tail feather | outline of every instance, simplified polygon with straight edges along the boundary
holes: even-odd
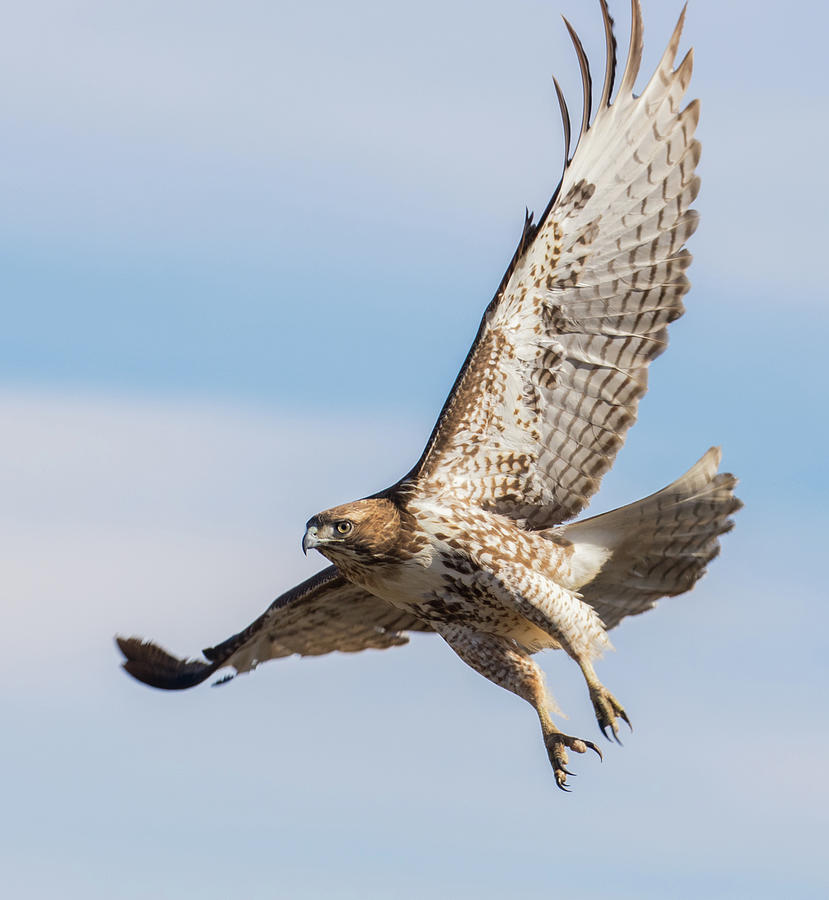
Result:
[[[731,473],[717,473],[721,455],[719,448],[711,448],[690,470],[666,488],[632,504],[564,527],[559,533],[574,545],[575,556],[602,560],[600,570],[578,587],[584,600],[596,609],[608,629],[614,627],[622,618],[651,609],[660,597],[677,595],[688,591],[705,572],[705,566],[720,553],[719,536],[731,530],[734,523],[729,517],[743,506],[733,493],[737,480]]]

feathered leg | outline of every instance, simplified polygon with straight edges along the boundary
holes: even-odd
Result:
[[[492,682],[523,698],[535,708],[539,718],[545,745],[554,773],[557,786],[563,790],[569,790],[566,785],[568,759],[566,749],[583,754],[589,747],[601,757],[601,752],[592,742],[563,734],[553,723],[549,710],[553,703],[546,690],[543,673],[527,652],[521,649],[511,640],[480,632],[463,626],[446,626],[440,629],[441,635],[463,661]]]
[[[554,639],[556,646],[561,647],[580,667],[587,683],[598,722],[603,733],[608,737],[607,728],[611,729],[614,738],[619,742],[616,717],[621,717],[631,728],[629,719],[622,706],[599,681],[591,662],[602,650],[611,646],[601,621],[593,608],[579,600],[574,593],[554,585],[549,596],[538,598],[533,602],[517,595],[513,599],[519,612],[530,622]]]

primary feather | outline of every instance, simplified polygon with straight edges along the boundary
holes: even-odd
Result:
[[[123,667],[134,677],[152,686],[172,690],[191,687],[204,681],[220,668],[233,667],[238,674],[251,671],[263,662],[292,655],[315,656],[337,651],[355,652],[367,649],[382,649],[407,643],[406,631],[431,631],[429,625],[349,582],[332,565],[276,599],[261,616],[244,629],[216,646],[202,651],[206,660],[185,660],[176,658],[153,643],[136,638],[118,638],[117,642],[126,659]]]
[[[423,457],[407,479],[416,491],[444,493],[542,529],[581,512],[611,465],[637,415],[638,401],[647,388],[647,367],[667,346],[667,325],[683,313],[682,297],[690,287],[684,272],[692,257],[682,248],[697,226],[697,215],[688,208],[698,193],[699,180],[694,173],[701,147],[694,137],[699,105],[680,106],[691,75],[691,53],[674,69],[684,12],[657,69],[641,96],[632,94],[641,59],[641,15],[634,2],[630,51],[617,98],[608,105],[614,71],[611,57],[595,119],[589,123],[591,85],[587,60],[572,27],[584,84],[583,122],[578,144],[554,197],[537,226],[528,226],[503,285],[485,313],[476,341],[439,419]]]

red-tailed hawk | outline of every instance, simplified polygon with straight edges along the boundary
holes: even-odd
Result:
[[[656,71],[639,97],[632,94],[643,51],[639,0],[633,0],[630,46],[616,97],[612,101],[617,49],[606,4],[601,0],[608,58],[595,116],[589,64],[579,39],[568,23],[583,79],[583,106],[576,150],[570,158],[570,122],[564,99],[556,83],[565,130],[565,167],[560,183],[536,225],[528,215],[521,240],[419,461],[402,480],[373,496],[319,513],[308,522],[301,546],[321,552],[333,565],[280,597],[251,626],[204,653],[205,660],[180,660],[140,638],[117,639],[131,676],[165,690],[191,687],[227,666],[243,673],[272,658],[389,647],[407,642],[407,631],[437,632],[465,662],[492,681],[524,698],[536,709],[557,785],[566,790],[568,748],[581,754],[594,743],[561,733],[551,719],[552,704],[532,654],[546,648],[562,648],[581,667],[601,730],[618,738],[617,719],[629,720],[623,707],[597,679],[592,663],[610,644],[606,633],[623,618],[652,608],[658,598],[689,591],[719,550],[718,536],[733,527],[729,516],[739,508],[732,474],[717,474],[720,452],[713,448],[672,485],[631,505],[571,524],[562,524],[583,510],[621,446],[646,389],[648,365],[667,346],[667,326],[682,314],[690,255],[683,245],[697,227],[698,215],[688,208],[698,194],[697,101],[681,107],[692,69],[691,52],[674,68],[684,11]]]

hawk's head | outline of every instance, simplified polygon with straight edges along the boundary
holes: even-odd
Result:
[[[382,498],[370,498],[332,508],[316,515],[308,521],[302,543],[303,552],[307,553],[308,549],[316,549],[333,563],[352,561],[363,562],[374,562],[395,554],[395,548],[399,546],[401,527],[401,514],[393,502]]]

